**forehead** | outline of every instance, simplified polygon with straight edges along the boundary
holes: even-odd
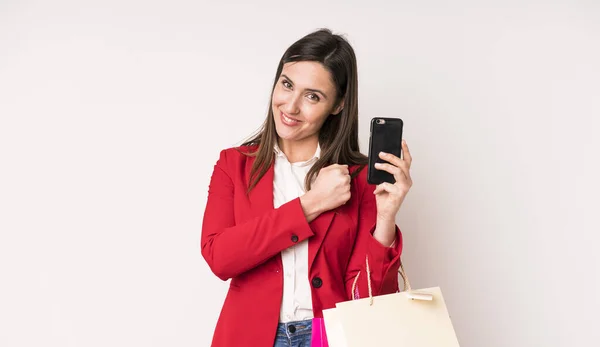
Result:
[[[301,61],[299,62],[292,62],[284,64],[282,73],[289,77],[296,86],[302,88],[312,88],[330,91],[335,89],[330,72],[319,62],[309,61]]]

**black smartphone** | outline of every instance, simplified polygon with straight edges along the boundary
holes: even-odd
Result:
[[[403,121],[399,118],[382,118],[376,117],[371,120],[370,129],[368,160],[368,165],[367,180],[369,184],[377,185],[384,182],[395,183],[395,179],[392,174],[375,168],[375,163],[387,163],[379,157],[379,153],[382,152],[393,154],[398,157],[401,157],[402,145]]]

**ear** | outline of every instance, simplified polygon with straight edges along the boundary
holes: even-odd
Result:
[[[344,98],[342,98],[342,99],[338,105],[336,106],[332,112],[333,115],[337,115],[343,110],[344,106]]]

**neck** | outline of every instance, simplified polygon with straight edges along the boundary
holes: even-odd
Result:
[[[298,162],[306,161],[312,158],[314,155],[318,145],[318,137],[312,137],[307,139],[290,141],[283,139],[279,138],[278,141],[279,148],[281,149],[291,163]]]

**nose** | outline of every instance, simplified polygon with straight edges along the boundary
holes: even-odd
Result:
[[[296,93],[290,93],[287,99],[283,108],[283,111],[287,114],[293,115],[298,113],[300,109],[301,96]]]

